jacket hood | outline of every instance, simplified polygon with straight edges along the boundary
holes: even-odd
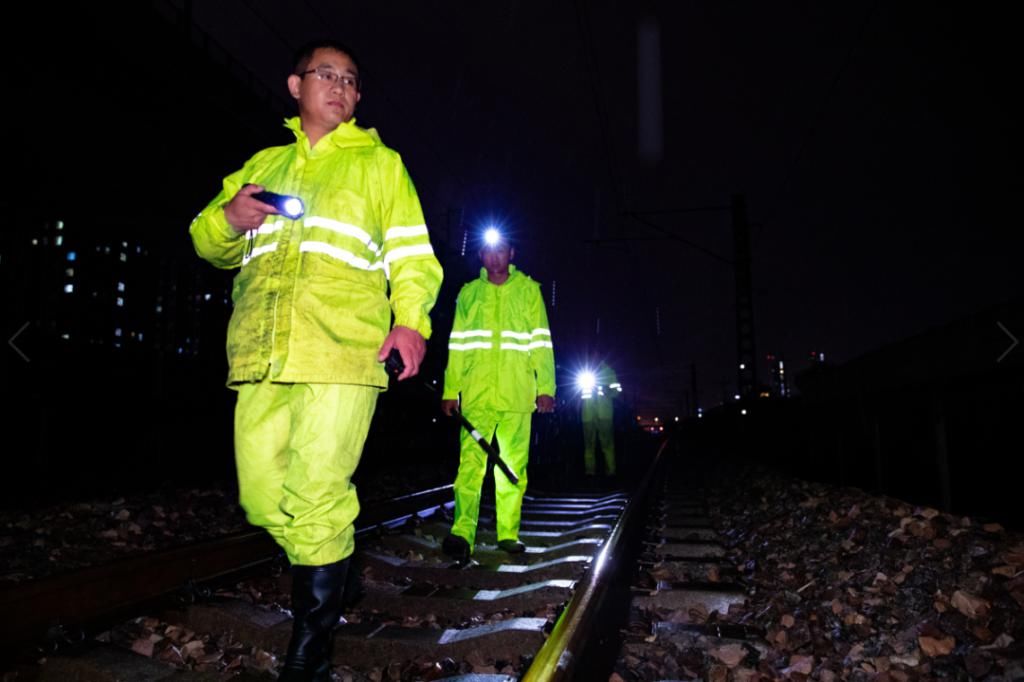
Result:
[[[509,278],[500,286],[504,286],[515,280],[520,278],[531,279],[527,275],[517,270],[514,264],[509,263]],[[486,283],[491,284],[488,277],[486,268],[482,267],[480,269],[479,279]]]
[[[331,132],[324,137],[338,147],[354,147],[379,145],[383,144],[375,128],[364,129],[356,125],[356,119],[352,117],[350,121],[340,124]],[[299,141],[306,139],[306,135],[301,127],[301,119],[297,116],[287,119],[284,123],[285,127],[292,131]]]

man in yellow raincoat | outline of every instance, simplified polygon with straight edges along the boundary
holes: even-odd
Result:
[[[464,285],[457,299],[444,384],[442,408],[449,417],[460,405],[464,415],[489,442],[496,434],[500,455],[520,481],[513,485],[501,472],[495,472],[496,519],[498,546],[511,554],[526,550],[518,539],[523,495],[526,489],[532,411],[550,412],[554,411],[555,379],[553,348],[547,315],[539,284],[510,264],[515,252],[508,240],[489,229],[487,239],[479,254],[483,265],[479,278]],[[450,534],[443,543],[444,552],[463,561],[472,553],[476,534],[482,485],[487,468],[487,456],[470,433],[462,431],[460,465],[454,486],[455,518]]]
[[[581,416],[584,440],[584,459],[585,475],[592,476],[596,474],[595,446],[599,440],[604,459],[604,471],[606,476],[615,476],[616,466],[614,435],[614,411],[613,400],[622,392],[622,388],[613,369],[602,360],[595,370],[584,373],[580,380],[581,400]]]
[[[442,279],[415,189],[398,154],[382,144],[375,130],[355,126],[354,112],[361,95],[358,63],[349,47],[324,40],[300,49],[287,85],[300,113],[285,124],[296,136],[294,144],[264,149],[223,181],[223,189],[193,222],[189,232],[199,255],[221,269],[240,268],[233,285],[234,308],[228,330],[229,385],[238,392],[235,417],[235,441],[240,500],[250,522],[265,528],[286,552],[292,565],[294,626],[281,680],[329,680],[331,631],[339,620],[349,556],[355,547],[353,523],[360,509],[351,477],[359,461],[379,393],[388,385],[382,362],[393,348],[399,351],[406,367],[399,380],[417,374],[431,329],[429,315]],[[302,199],[305,213],[294,220],[252,195],[265,190]]]

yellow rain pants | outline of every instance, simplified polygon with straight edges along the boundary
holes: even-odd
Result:
[[[518,540],[522,500],[527,487],[527,466],[529,451],[532,413],[477,410],[465,412],[465,417],[489,440],[496,433],[501,457],[519,478],[519,485],[513,485],[500,470],[494,468],[497,540]],[[477,529],[482,485],[487,469],[487,455],[471,435],[463,428],[461,439],[460,463],[457,477],[454,484],[455,498],[455,518],[451,533],[465,539],[473,548]]]
[[[360,509],[355,487],[350,480],[359,462],[380,389],[370,386],[343,384],[293,384],[264,382],[239,384],[235,416],[235,449],[240,501],[250,523],[265,528],[284,550],[292,564],[319,566],[339,561],[351,555],[354,549],[354,521]]]

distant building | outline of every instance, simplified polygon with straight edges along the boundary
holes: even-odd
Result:
[[[780,356],[769,354],[766,357],[769,367],[770,384],[768,388],[770,397],[785,398],[790,397],[790,393],[786,376],[784,359]]]
[[[36,333],[59,344],[154,351],[191,357],[199,353],[202,330],[218,326],[217,345],[222,341],[225,321],[231,310],[230,281],[225,274],[202,267],[197,257],[193,263],[184,249],[151,248],[160,241],[154,232],[144,232],[136,225],[97,225],[55,220],[25,220],[5,239],[0,252],[0,276],[11,290],[20,292],[18,316],[36,326]]]

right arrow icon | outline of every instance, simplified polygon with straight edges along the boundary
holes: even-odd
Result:
[[[1002,331],[1010,338],[1012,342],[1010,346],[1001,354],[997,360],[997,363],[1002,361],[1019,343],[1019,341],[1002,323],[997,321],[997,324]]]

